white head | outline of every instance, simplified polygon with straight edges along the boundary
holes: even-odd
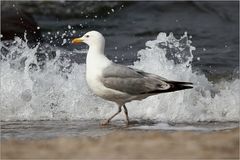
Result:
[[[88,32],[82,36],[83,37],[73,39],[72,42],[74,44],[78,44],[82,42],[87,44],[91,49],[91,47],[95,48],[104,49],[105,45],[105,39],[102,34],[96,31],[90,31]]]

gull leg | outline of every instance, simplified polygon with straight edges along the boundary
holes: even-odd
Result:
[[[112,119],[121,112],[121,107],[119,104],[118,109],[118,111],[113,115],[109,118],[108,119],[101,122],[101,125],[105,125],[109,124],[109,123],[111,120]]]
[[[126,123],[128,126],[129,122],[128,111],[125,105],[123,105],[124,111],[126,118]]]

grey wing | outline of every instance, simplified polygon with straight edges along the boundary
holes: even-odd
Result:
[[[131,68],[121,65],[113,63],[114,64],[112,64],[104,69],[103,73],[103,77],[107,78],[111,77],[126,78],[139,78],[144,76],[142,75],[135,70]]]
[[[132,95],[136,95],[154,93],[157,91],[166,90],[170,88],[170,85],[163,80],[159,76],[141,71],[142,70],[136,70],[125,66],[114,64],[105,69],[103,72],[103,76],[101,80],[104,86],[112,89],[127,93]]]
[[[124,78],[128,77],[135,78],[145,77],[149,77],[160,80],[164,81],[168,81],[167,79],[154,74],[148,73],[141,70],[135,69],[125,66],[117,64],[115,64],[113,63],[112,65],[104,69],[103,74],[103,76],[107,78],[108,77],[120,77]]]

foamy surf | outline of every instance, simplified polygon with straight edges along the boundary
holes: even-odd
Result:
[[[0,104],[1,110],[0,116],[2,121],[35,120],[67,120],[90,119],[100,119],[108,117],[117,109],[116,105],[94,96],[88,88],[85,79],[85,64],[80,64],[72,63],[68,56],[71,52],[63,49],[50,46],[47,47],[40,44],[34,47],[29,47],[26,39],[15,38],[14,42],[8,44],[1,42],[1,98]],[[223,80],[217,83],[210,82],[204,74],[193,70],[191,63],[194,49],[186,33],[178,40],[171,34],[160,33],[155,40],[146,42],[146,48],[138,52],[139,60],[134,63],[133,67],[157,74],[172,80],[189,81],[194,83],[194,89],[183,91],[158,95],[150,97],[142,101],[135,101],[127,104],[130,118],[143,119],[147,119],[164,122],[185,123],[194,123],[204,121],[218,121],[222,122],[235,121],[239,121],[239,117],[240,113],[239,108],[240,104],[239,95],[239,79],[235,79],[231,81]],[[40,53],[46,57],[44,61],[39,60],[36,53]],[[55,58],[49,56],[50,51],[55,53]],[[117,118],[123,118],[123,114]]]

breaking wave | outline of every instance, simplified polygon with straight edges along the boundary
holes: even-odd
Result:
[[[2,121],[19,120],[60,120],[64,119],[68,120],[79,119],[100,119],[105,118],[113,114],[117,109],[115,104],[101,99],[92,94],[87,85],[85,79],[85,64],[81,64],[73,63],[69,57],[72,52],[52,46],[39,44],[32,47],[29,46],[27,41],[16,37],[13,42],[0,42],[1,51],[0,64],[1,70],[0,74],[1,80],[1,94],[0,107],[1,111],[0,115]],[[184,122],[193,123],[201,121],[239,121],[240,110],[239,112],[240,100],[239,101],[240,80],[237,78],[230,80],[225,80],[215,83],[208,80],[204,74],[197,71],[193,71],[191,63],[193,59],[192,52],[195,48],[191,45],[191,41],[186,33],[179,39],[176,39],[173,34],[160,33],[155,40],[146,42],[146,48],[138,51],[139,60],[134,63],[132,67],[160,75],[171,80],[186,81],[190,81],[194,83],[194,88],[190,90],[162,94],[150,97],[141,101],[134,101],[127,104],[129,112],[130,118],[147,119],[165,122]],[[123,118],[123,114],[117,118]],[[82,51],[76,51],[75,52],[82,53]]]

